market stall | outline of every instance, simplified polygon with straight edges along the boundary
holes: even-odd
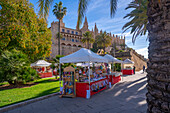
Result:
[[[108,60],[101,56],[100,56],[89,50],[84,48],[83,48],[78,51],[74,53],[64,57],[60,58],[60,63],[82,63],[84,62],[89,64],[86,73],[78,73],[81,71],[73,72],[63,72],[63,87],[60,87],[60,92],[62,89],[62,96],[71,96],[66,93],[68,90],[66,87],[66,86],[68,83],[68,81],[66,81],[67,77],[68,79],[73,79],[73,77],[69,78],[67,76],[69,75],[67,74],[74,76],[74,81],[76,81],[74,85],[75,85],[75,89],[71,88],[70,91],[74,93],[73,96],[88,98],[93,95],[105,89],[106,89],[106,85],[108,84],[108,81],[106,77],[102,75],[102,71],[101,73],[93,73],[91,68],[90,70],[90,63],[107,63],[108,61]],[[69,82],[71,84],[73,84],[73,82]]]
[[[122,75],[132,75],[134,73],[133,70],[134,62],[129,59],[127,59],[123,61],[123,69],[120,71],[124,74]]]
[[[50,77],[52,77],[52,71],[50,67],[51,63],[49,63],[44,60],[40,60],[36,61],[36,62],[31,64],[31,66],[34,70],[35,68],[38,74],[39,74],[41,78]]]
[[[121,77],[122,73],[120,72],[114,72],[114,68],[113,70],[114,67],[112,67],[112,71],[110,72],[105,73],[104,76],[105,74],[111,84],[114,84],[120,81],[121,79]],[[110,55],[107,54],[103,57],[107,59],[110,64],[111,62],[113,66],[114,63],[120,63],[122,66],[123,61],[119,60],[116,58]]]

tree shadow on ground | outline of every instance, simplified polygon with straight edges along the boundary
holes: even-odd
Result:
[[[36,97],[40,97],[45,95],[55,93],[54,91],[60,87],[56,87],[54,88],[53,88],[46,90],[42,92],[37,95],[36,96]]]
[[[38,81],[34,83],[50,83],[58,81],[57,79],[51,80],[53,79],[49,79],[49,80]]]
[[[134,81],[128,81],[120,82],[116,84],[114,84],[111,88],[106,90],[103,92],[100,93],[104,96],[105,96],[105,98],[111,101],[112,101],[113,104],[117,102],[118,102],[126,109],[130,109],[129,106],[133,108],[137,108],[137,111],[139,108],[139,112],[145,112],[147,108],[146,100],[146,96],[145,95],[147,91],[146,89],[147,81],[146,77],[142,77]],[[93,101],[98,101],[96,100],[100,99],[98,95],[101,95],[99,94],[92,96]]]

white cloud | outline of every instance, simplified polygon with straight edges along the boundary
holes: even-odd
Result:
[[[148,48],[146,47],[144,48],[139,49],[135,50],[138,51],[136,52],[142,55],[146,58],[148,58]]]
[[[87,9],[87,13],[89,13],[95,9],[96,9],[103,6],[105,4],[102,4],[106,1],[104,0],[92,0],[89,4],[89,5]]]

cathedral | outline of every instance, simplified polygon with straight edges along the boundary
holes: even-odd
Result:
[[[89,30],[88,25],[87,17],[85,17],[85,20],[82,28],[78,30],[77,28],[75,29],[65,27],[65,22],[64,24],[62,20],[60,23],[60,30],[62,37],[60,41],[60,54],[63,55],[68,55],[82,48],[87,48],[88,46],[84,43],[82,43],[83,35],[86,31],[88,31],[92,32],[94,40],[95,38],[95,37],[101,33],[102,33],[102,31],[101,29],[99,33],[99,31],[95,22],[94,30]],[[58,41],[57,37],[58,29],[58,22],[52,22],[50,28],[52,32],[52,48],[50,57],[53,58],[57,55],[58,55]],[[107,47],[106,50],[108,52],[110,52],[112,47],[113,47],[115,44],[117,48],[121,48],[123,44],[124,46],[125,44],[125,37],[121,36],[118,37],[117,35],[115,36],[110,33],[107,34],[112,37],[112,41],[110,47]],[[91,43],[90,45],[91,49],[93,47]]]

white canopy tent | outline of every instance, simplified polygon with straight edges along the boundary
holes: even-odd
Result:
[[[77,63],[76,66],[84,67],[88,67],[89,65],[89,63]],[[92,65],[94,64],[90,63],[90,67],[94,66]]]
[[[107,62],[119,63],[123,63],[123,61],[119,60],[116,58],[108,54],[107,54],[103,57],[105,58],[109,61]]]
[[[109,61],[107,62],[112,62],[112,66],[113,64],[114,63],[121,63],[121,67],[122,69],[122,65],[123,61],[119,60],[116,58],[108,54],[107,54],[103,57],[105,58]],[[113,68],[114,68],[114,67],[113,66]],[[113,70],[112,69],[112,71],[113,71]]]
[[[123,61],[123,67],[125,70],[128,66],[129,67],[133,68],[134,62],[129,59],[127,59]]]
[[[31,66],[38,66],[43,67],[50,66],[52,64],[47,62],[48,61],[43,60],[39,60],[31,64]]]
[[[134,64],[134,62],[129,59],[127,59],[122,62],[125,64]]]
[[[90,50],[88,49],[82,48],[76,52],[64,57],[60,58],[60,63],[75,63],[88,62],[89,66],[88,64],[88,69],[90,69],[90,63],[96,63],[94,62],[101,63],[108,63],[108,60],[107,59],[103,57],[98,55]],[[89,72],[89,91],[90,89],[90,70]],[[60,70],[60,74],[61,76],[61,72]],[[60,65],[59,67],[61,67]]]
[[[98,55],[90,50],[83,48],[74,53],[64,57],[60,58],[60,63],[74,63],[89,62],[95,62],[104,63],[108,63],[108,60],[107,59],[103,57]]]

